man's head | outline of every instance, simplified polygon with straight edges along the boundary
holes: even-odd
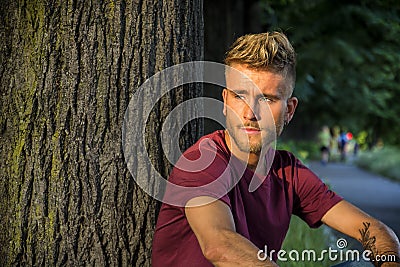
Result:
[[[291,96],[294,88],[296,59],[294,50],[285,35],[277,32],[247,35],[237,39],[226,54],[225,62],[229,67],[226,72],[227,88],[223,90],[224,108],[229,136],[233,139],[233,149],[258,154],[264,145],[271,143],[275,137],[280,135],[285,124],[291,120],[298,102],[296,98]]]
[[[276,74],[280,74],[288,83],[289,87],[288,89],[289,97],[292,93],[295,85],[296,75],[296,55],[293,47],[285,35],[279,32],[250,34],[240,37],[235,41],[227,52],[224,60],[225,64],[231,67],[236,64],[245,65],[251,69],[269,71]]]

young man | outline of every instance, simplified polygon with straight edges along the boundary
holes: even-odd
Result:
[[[298,101],[292,94],[295,82],[295,51],[284,34],[276,32],[242,36],[236,41],[226,55],[225,64],[231,67],[226,70],[227,88],[223,90],[224,107],[223,112],[226,118],[226,130],[215,132],[202,138],[184,153],[185,159],[195,162],[210,151],[216,152],[213,160],[199,170],[192,171],[178,166],[179,160],[168,180],[180,186],[199,188],[197,195],[169,191],[165,193],[184,200],[185,208],[163,203],[159,216],[154,238],[152,262],[153,267],[164,266],[276,266],[276,258],[258,257],[259,250],[267,246],[270,251],[280,249],[288,229],[291,215],[295,214],[301,218],[311,227],[318,227],[323,223],[337,230],[361,241],[365,249],[372,250],[373,256],[392,254],[398,257],[400,248],[398,239],[387,226],[356,208],[328,189],[321,180],[290,153],[286,151],[273,151],[272,158],[270,146],[275,136],[279,136],[293,117]],[[396,262],[386,262],[380,266],[400,266]],[[254,178],[259,185],[253,190],[249,190]]]

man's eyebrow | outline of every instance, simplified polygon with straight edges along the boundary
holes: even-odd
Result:
[[[230,89],[228,88],[229,91],[235,94],[247,94],[248,92],[247,90],[239,89]]]
[[[280,91],[278,94],[259,94],[270,99],[277,100],[278,100],[282,99],[282,95]],[[247,94],[249,93],[248,90],[238,89],[228,89],[231,93],[239,95],[240,94]]]
[[[282,98],[281,94],[263,94],[263,96],[268,98],[271,99],[276,100],[280,100]]]

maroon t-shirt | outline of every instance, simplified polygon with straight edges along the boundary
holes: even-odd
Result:
[[[321,225],[321,219],[328,210],[342,199],[328,188],[320,179],[289,152],[276,150],[270,171],[261,184],[254,192],[249,192],[249,184],[254,175],[253,171],[244,167],[230,152],[225,142],[224,131],[217,131],[209,135],[203,137],[183,154],[188,161],[178,162],[169,177],[169,181],[177,185],[197,188],[195,190],[167,188],[165,196],[168,203],[179,203],[176,205],[163,203],[158,219],[153,242],[152,266],[213,266],[210,262],[204,257],[196,237],[191,229],[185,216],[184,204],[190,199],[197,196],[210,196],[221,200],[230,207],[235,223],[236,231],[261,249],[267,246],[268,251],[280,249],[287,232],[292,214],[299,216],[311,227],[317,227]],[[200,157],[207,158],[208,154],[212,155],[214,150],[216,154],[213,159],[208,163],[201,162]],[[197,166],[202,166],[196,170],[190,170]],[[189,161],[197,163],[190,166]]]

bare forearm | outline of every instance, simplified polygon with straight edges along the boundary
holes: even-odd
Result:
[[[398,261],[400,254],[400,246],[399,241],[394,232],[388,227],[384,224],[375,220],[363,222],[363,226],[359,229],[360,235],[360,241],[365,249],[371,251],[370,259],[376,267],[377,266],[387,267],[392,266],[400,266],[400,264]]]
[[[259,249],[247,239],[236,233],[231,231],[223,231],[219,234],[218,239],[222,241],[220,241],[217,248],[211,248],[205,251],[205,256],[213,265],[218,267],[235,266],[279,266],[272,261],[268,259],[263,260],[264,257],[259,257],[258,253]]]

